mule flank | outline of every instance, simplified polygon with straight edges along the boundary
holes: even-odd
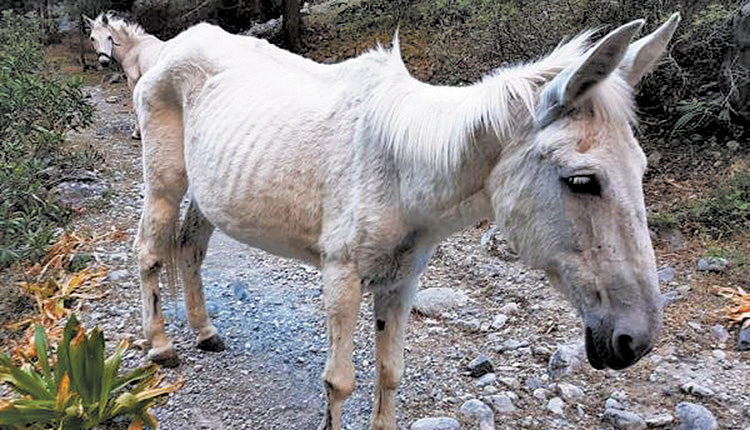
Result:
[[[129,88],[133,90],[141,75],[147,72],[158,60],[164,42],[149,34],[137,23],[131,23],[118,16],[113,11],[99,14],[95,20],[84,15],[84,20],[89,28],[91,42],[101,65],[107,67],[112,60],[119,63],[126,75]],[[140,139],[140,131],[137,121],[132,135],[133,139]]]
[[[322,272],[329,347],[323,379],[328,401],[321,429],[341,429],[341,404],[355,388],[352,340],[364,288],[373,291],[376,375],[372,429],[395,429],[395,396],[404,368],[404,334],[417,282],[435,247],[445,237],[483,218],[494,218],[525,262],[546,272],[550,280],[579,309],[585,329],[588,358],[593,367],[621,369],[638,361],[653,345],[660,330],[660,307],[654,255],[646,224],[642,185],[646,159],[630,129],[635,120],[632,88],[660,59],[680,19],[677,13],[653,33],[631,44],[643,21],[635,21],[614,30],[593,45],[587,32],[533,63],[497,70],[472,86],[457,88],[427,85],[412,78],[405,69],[395,38],[392,50],[381,48],[335,65],[320,65],[254,38],[232,35],[208,24],[199,24],[165,43],[158,62],[140,78],[133,95],[143,137],[145,200],[136,244],[141,273],[144,333],[150,345],[148,358],[172,366],[179,360],[167,333],[160,305],[159,273],[175,257],[181,273],[190,325],[198,330],[198,348],[220,350],[224,346],[205,309],[199,269],[215,227],[241,242],[284,256],[316,263]],[[181,199],[187,192],[191,202],[177,241],[173,239]]]

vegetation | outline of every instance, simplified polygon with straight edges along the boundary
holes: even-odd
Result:
[[[90,123],[93,111],[81,92],[81,80],[75,77],[65,81],[42,74],[44,58],[40,43],[42,30],[34,15],[21,16],[5,10],[0,18],[0,119],[0,218],[0,269],[20,260],[36,259],[42,256],[46,247],[55,237],[55,229],[66,222],[70,212],[54,197],[53,188],[61,180],[63,171],[93,167],[90,163],[95,157],[81,155],[65,150],[63,143],[66,131]]]
[[[134,424],[130,428],[141,428],[145,424],[152,428],[157,428],[156,418],[148,412],[157,399],[179,389],[179,384],[158,387],[160,380],[156,377],[157,366],[153,364],[139,368],[120,377],[120,367],[122,356],[128,346],[127,342],[121,342],[111,355],[105,358],[105,341],[102,332],[96,328],[87,334],[74,315],[68,319],[57,349],[56,360],[51,360],[50,342],[45,331],[41,326],[37,326],[34,338],[34,356],[22,356],[22,366],[17,366],[11,357],[0,354],[0,380],[8,384],[21,397],[10,400],[0,400],[0,429],[90,429],[119,417],[128,417]]]

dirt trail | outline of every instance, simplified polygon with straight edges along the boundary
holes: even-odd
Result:
[[[509,395],[517,409],[495,415],[498,429],[612,429],[611,424],[601,424],[605,400],[616,392],[624,393],[623,407],[645,416],[657,413],[674,413],[675,404],[685,400],[705,405],[718,417],[722,429],[743,430],[750,426],[750,367],[747,354],[735,352],[733,339],[720,341],[712,337],[710,327],[716,320],[711,310],[695,307],[702,293],[684,285],[693,268],[678,268],[678,279],[664,289],[682,291],[682,299],[667,309],[665,335],[653,354],[624,372],[596,372],[587,366],[563,379],[583,389],[584,397],[566,401],[561,416],[544,408],[556,389],[547,372],[548,357],[561,345],[582,339],[578,319],[539,272],[529,271],[500,248],[479,245],[480,229],[470,229],[442,243],[422,281],[424,287],[452,287],[466,292],[470,304],[438,319],[413,314],[407,339],[406,372],[399,395],[398,418],[400,428],[406,429],[416,419],[427,416],[458,416],[461,404],[472,397],[489,401],[494,394]],[[187,385],[155,411],[164,429],[263,429],[314,430],[322,417],[323,395],[319,376],[325,362],[324,319],[320,301],[321,279],[316,269],[243,246],[219,233],[212,238],[203,270],[209,312],[229,348],[222,353],[206,353],[193,348],[195,337],[185,320],[180,300],[166,300],[170,331],[183,363],[178,369],[164,370],[170,379],[184,378]],[[97,250],[98,261],[111,269],[106,298],[86,304],[83,317],[88,326],[100,325],[112,337],[140,338],[140,297],[136,265],[130,249],[140,209],[140,144],[129,139],[133,121],[124,84],[88,87],[99,116],[94,126],[72,137],[73,141],[95,141],[106,158],[103,179],[111,189],[109,200],[79,219],[76,228],[91,228],[98,231],[117,226],[128,233],[127,241],[102,244]],[[370,413],[373,372],[371,298],[365,299],[354,345],[358,388],[345,406],[345,429],[366,429]],[[483,388],[467,375],[464,366],[481,352],[489,356],[495,367],[496,380]],[[714,395],[702,398],[682,392],[679,387],[689,378],[712,388]],[[491,329],[488,325],[509,302],[518,305],[502,328]],[[132,348],[124,359],[126,367],[142,363],[142,352]],[[517,340],[517,347],[498,353],[498,345]],[[463,429],[477,428],[463,417]],[[664,428],[678,428],[675,421]],[[536,396],[539,387],[544,397]]]

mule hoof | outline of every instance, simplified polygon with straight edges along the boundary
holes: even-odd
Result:
[[[215,334],[210,337],[199,341],[197,345],[198,348],[205,351],[215,352],[219,352],[225,350],[225,345],[219,334]]]
[[[174,368],[179,366],[180,360],[174,348],[170,346],[166,349],[161,350],[151,349],[147,355],[147,359],[161,366],[169,368]]]
[[[141,138],[140,134],[135,134],[135,133],[131,135],[131,139],[136,140],[141,140]]]

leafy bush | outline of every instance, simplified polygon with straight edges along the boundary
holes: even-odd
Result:
[[[56,360],[52,363],[48,336],[39,325],[35,333],[35,343],[36,361],[31,357],[24,357],[24,364],[18,367],[8,355],[0,355],[0,380],[8,384],[21,398],[0,401],[0,428],[19,429],[51,428],[68,430],[93,428],[118,417],[127,417],[137,423],[156,428],[158,423],[148,410],[157,399],[179,389],[179,384],[156,387],[160,384],[156,374],[158,366],[153,364],[133,370],[123,376],[119,375],[122,356],[128,346],[126,342],[122,342],[109,357],[105,358],[105,340],[101,331],[95,328],[88,335],[73,315],[65,326],[61,340],[57,348]]]
[[[73,78],[65,82],[42,74],[44,59],[40,44],[41,30],[38,20],[32,15],[21,16],[5,10],[0,17],[0,212],[0,269],[20,260],[39,258],[55,235],[54,230],[68,219],[69,211],[57,202],[52,192],[63,170],[92,167],[79,164],[81,159],[63,148],[65,133],[70,129],[90,123],[93,110],[83,97],[80,78]]]

